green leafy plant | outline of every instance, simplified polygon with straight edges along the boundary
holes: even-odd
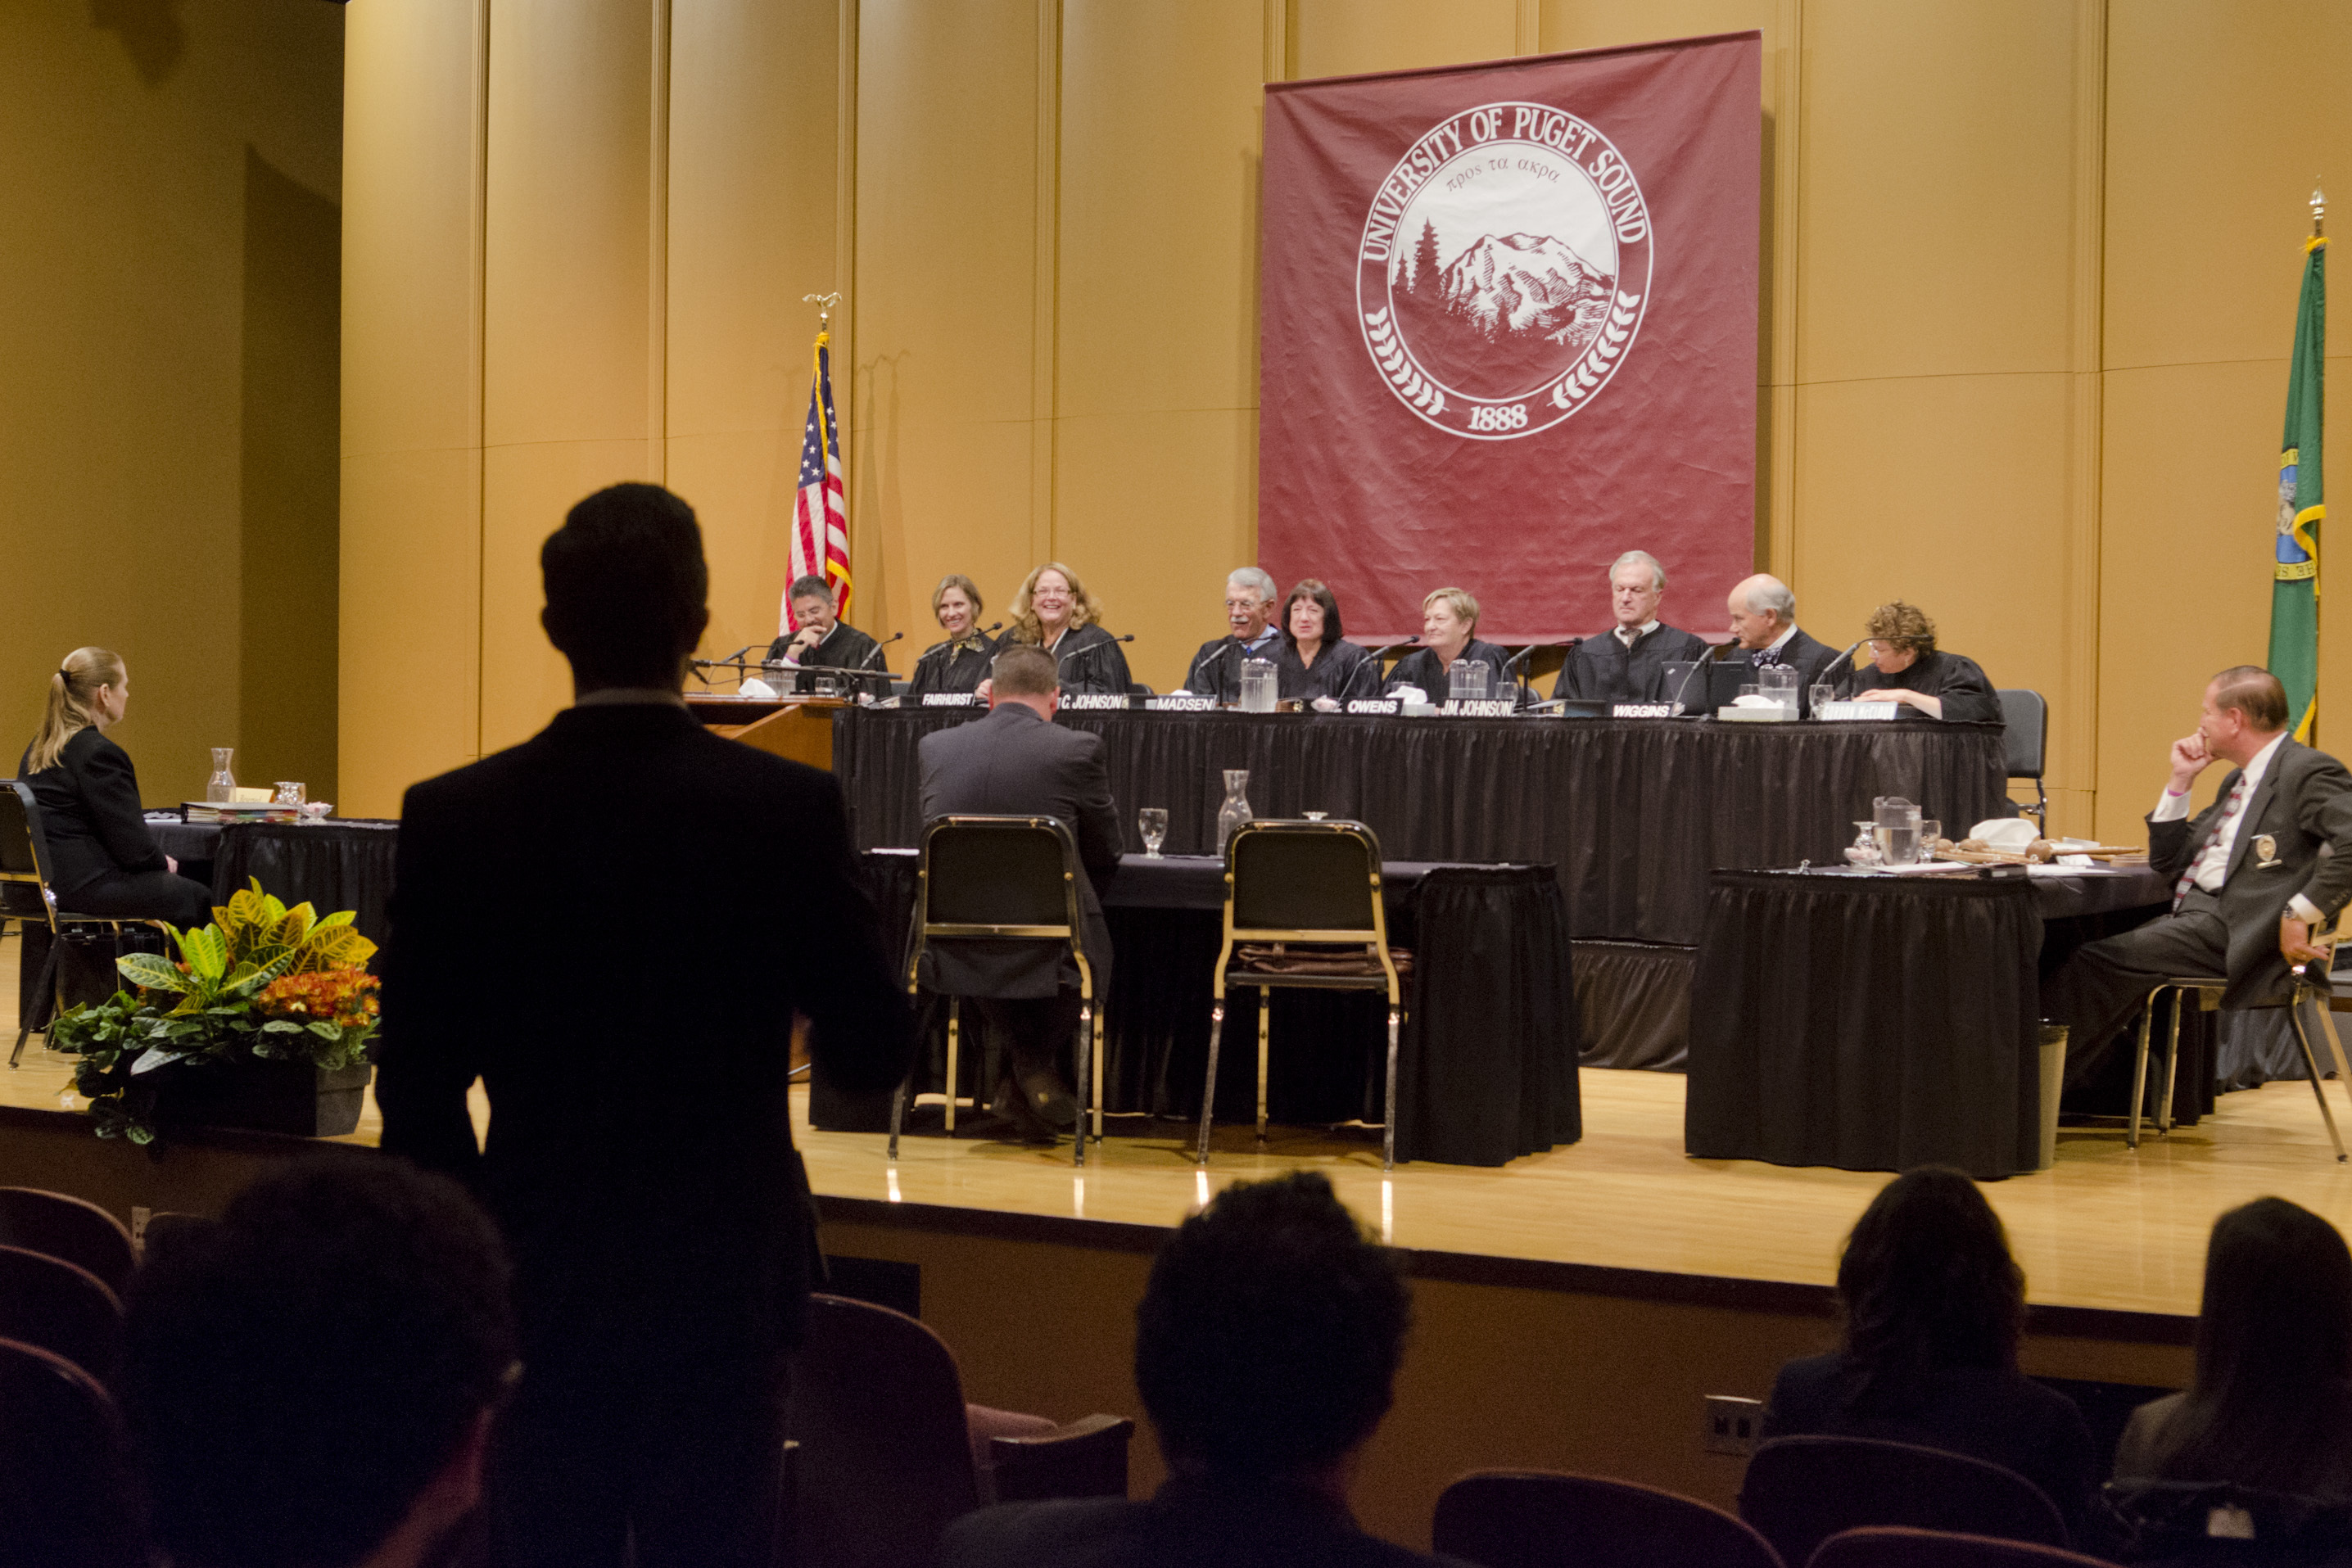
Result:
[[[331,1071],[363,1062],[377,1024],[377,979],[364,969],[376,946],[353,928],[352,911],[318,917],[309,903],[289,908],[255,881],[214,912],[214,924],[184,931],[167,927],[179,961],[152,954],[131,954],[117,960],[127,986],[102,1004],[75,1006],[58,1018],[49,1035],[50,1049],[77,1056],[75,1091],[88,1098],[97,1134],[149,1145],[155,1139],[156,1071],[218,1069],[250,1061],[296,1061]]]

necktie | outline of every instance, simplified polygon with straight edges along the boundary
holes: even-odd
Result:
[[[1753,656],[1753,666],[1759,669],[1776,666],[1781,662],[1778,649],[1769,648],[1757,650]]]
[[[2198,867],[2208,849],[2221,841],[2222,835],[2238,815],[2242,808],[2246,787],[2245,778],[2242,772],[2227,800],[2211,833],[2197,849],[2176,885],[2172,904],[2173,913],[2179,910],[2189,891],[2194,886]]]

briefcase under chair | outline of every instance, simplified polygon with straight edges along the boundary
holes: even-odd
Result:
[[[34,1005],[24,1012],[8,1066],[17,1067],[30,1034],[46,1028],[62,1006],[60,962],[65,934],[76,927],[103,927],[114,934],[117,950],[124,925],[142,925],[164,933],[167,925],[163,921],[77,915],[58,909],[57,897],[47,883],[38,809],[27,784],[0,779],[0,936],[14,923],[20,936],[37,924],[50,931],[52,940],[33,992]]]
[[[1393,1169],[1399,1034],[1403,1015],[1401,975],[1412,959],[1389,946],[1381,887],[1381,856],[1376,834],[1362,823],[1349,821],[1267,821],[1244,823],[1226,843],[1222,944],[1213,975],[1212,1027],[1195,1163],[1207,1165],[1227,985],[1259,989],[1255,1134],[1262,1144],[1265,1137],[1270,990],[1282,988],[1385,991],[1388,1002],[1382,1166]]]
[[[922,959],[930,942],[962,939],[1065,942],[1078,971],[1081,1003],[1076,1052],[1078,1111],[1074,1163],[1084,1166],[1091,1103],[1091,1136],[1098,1144],[1102,1135],[1103,1020],[1094,987],[1094,968],[1086,952],[1078,879],[1086,874],[1074,838],[1063,822],[1050,816],[950,815],[927,823],[921,848],[908,972],[909,998],[919,993]],[[952,1134],[956,1113],[960,1031],[956,994],[947,994],[946,1125]],[[893,1096],[888,1156],[897,1159],[905,1108],[913,1092],[913,1067]]]

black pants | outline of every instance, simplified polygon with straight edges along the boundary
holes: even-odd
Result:
[[[2221,976],[2226,971],[2228,932],[2214,895],[2192,888],[2179,912],[2080,947],[2044,985],[2042,995],[2043,1018],[2070,1029],[2064,1080],[2070,1088],[2096,1078],[2116,1048],[2122,1030],[2135,1021],[2151,989],[2167,977]]]
[[[166,871],[131,874],[109,874],[58,897],[61,912],[119,918],[162,919],[183,930],[210,923],[213,894],[207,885]],[[119,985],[111,965],[117,953],[104,942],[96,951],[83,942],[58,955],[67,1004],[103,1001]],[[19,1012],[21,1020],[47,1015],[37,993],[39,977],[51,952],[52,939],[46,925],[26,921],[19,957]],[[147,950],[163,952],[168,944],[127,933],[121,951]]]
[[[978,1005],[989,1031],[1003,1042],[1015,1078],[1041,1071],[1058,1073],[1063,1050],[1074,1041],[1081,1004],[1077,991],[1064,988],[1050,998],[1011,999],[979,998]]]

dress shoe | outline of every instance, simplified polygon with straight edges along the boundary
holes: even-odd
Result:
[[[990,1111],[1003,1124],[1002,1139],[1032,1146],[1051,1146],[1058,1141],[1055,1129],[1029,1107],[1025,1096],[1008,1080],[1000,1083],[991,1103]]]
[[[1078,1109],[1075,1098],[1062,1084],[1056,1074],[1051,1069],[1019,1074],[1018,1082],[1026,1107],[1045,1123],[1057,1129],[1067,1130],[1078,1123]]]

